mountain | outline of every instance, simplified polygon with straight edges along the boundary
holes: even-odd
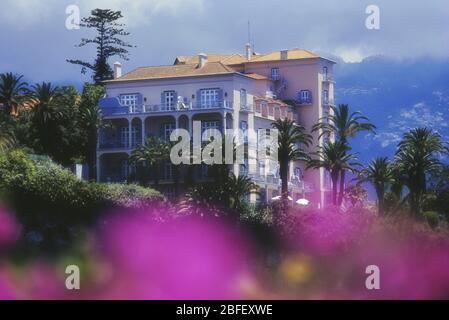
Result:
[[[441,134],[444,140],[449,141],[449,61],[423,58],[412,61],[398,60],[380,56],[368,58],[359,63],[345,63],[340,61],[335,67],[336,89],[335,94],[337,103],[348,103],[353,110],[360,111],[369,118],[378,127],[376,135],[366,135],[355,138],[353,144],[355,151],[360,152],[361,162],[366,162],[376,156],[393,156],[397,144],[404,132],[416,127],[429,127]]]

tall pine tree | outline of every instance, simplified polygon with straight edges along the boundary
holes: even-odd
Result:
[[[125,25],[117,22],[122,16],[121,11],[113,11],[109,9],[96,9],[92,11],[90,16],[81,20],[80,26],[91,29],[95,29],[97,34],[93,39],[83,38],[77,47],[82,47],[92,43],[97,46],[97,55],[95,61],[92,63],[79,60],[66,60],[70,63],[82,66],[81,72],[85,74],[89,68],[93,73],[92,79],[97,83],[105,80],[109,80],[113,78],[113,71],[108,62],[109,57],[118,56],[124,60],[128,60],[129,53],[127,49],[133,46],[119,38],[121,36],[127,36],[130,34],[124,30]]]

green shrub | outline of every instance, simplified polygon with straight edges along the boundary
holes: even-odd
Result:
[[[427,222],[432,229],[434,229],[438,227],[440,220],[440,216],[438,212],[432,211],[427,211],[423,213],[423,214]]]
[[[51,161],[48,157],[36,156],[28,156],[22,151],[16,150],[0,157],[0,192],[17,215],[23,226],[25,236],[32,234],[37,234],[40,241],[32,240],[34,246],[41,246],[52,253],[67,246],[82,233],[85,227],[93,225],[103,213],[114,207],[129,208],[140,208],[146,205],[150,201],[155,200],[159,201],[163,199],[162,195],[154,190],[132,185],[90,183],[80,180],[69,171]]]

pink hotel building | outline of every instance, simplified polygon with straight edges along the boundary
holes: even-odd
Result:
[[[227,129],[268,129],[276,119],[289,118],[306,128],[310,132],[312,127],[329,109],[334,103],[333,61],[302,49],[285,50],[264,54],[253,53],[250,45],[246,45],[245,54],[200,54],[196,56],[178,56],[173,65],[165,66],[141,67],[123,75],[120,63],[114,64],[115,78],[106,83],[107,96],[100,101],[100,107],[106,121],[113,125],[101,130],[97,153],[97,178],[104,182],[126,182],[136,171],[127,161],[134,148],[151,135],[167,140],[174,128],[182,128],[191,131],[193,121],[200,121],[202,130],[213,128],[223,131]],[[290,168],[289,190],[294,201],[305,196],[316,207],[322,206],[329,201],[330,187],[328,173],[323,170],[305,170],[304,163],[291,163]],[[265,202],[280,194],[280,183],[277,165],[258,159],[255,170],[248,170],[248,164],[233,165],[233,174],[250,176],[261,188],[260,195],[250,197],[252,202]],[[166,162],[161,171],[160,189],[169,195],[174,191],[172,163]],[[195,174],[197,179],[207,179],[207,167],[202,166]],[[308,150],[312,153],[323,140],[316,131],[313,146]]]

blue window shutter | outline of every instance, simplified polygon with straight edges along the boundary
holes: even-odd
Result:
[[[161,94],[161,104],[162,106],[165,105],[165,92],[164,90]]]
[[[197,91],[196,98],[196,105],[197,107],[201,107],[201,89]]]
[[[137,105],[140,106],[143,104],[143,95],[140,93],[138,93],[137,96]]]
[[[223,102],[223,100],[224,96],[223,91],[222,89],[218,89],[218,98],[219,102]]]

